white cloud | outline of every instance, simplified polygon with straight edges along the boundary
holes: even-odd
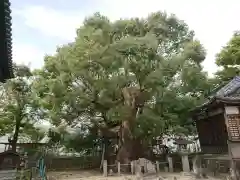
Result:
[[[67,41],[71,41],[74,39],[76,32],[76,28],[81,24],[82,20],[77,14],[67,15],[61,12],[56,11],[53,9],[46,8],[43,6],[28,6],[22,9],[13,9],[14,16],[18,16],[23,18],[25,25],[26,25],[34,30],[40,31],[40,32],[49,37],[49,41],[51,41],[51,38],[54,37],[64,41],[63,44]],[[17,41],[13,38],[13,61],[20,64],[30,65],[31,68],[38,68],[42,66],[44,62],[43,58],[46,53],[50,54],[54,52],[53,50],[56,48],[57,44],[46,52],[42,50],[47,48],[40,48],[33,42],[37,42],[37,37],[32,43],[25,44],[27,43]],[[16,25],[13,20],[13,28],[17,29]]]
[[[22,64],[30,66],[32,68],[37,68],[42,66],[43,64],[43,60],[44,52],[43,52],[39,49],[33,45],[32,44],[28,44],[13,42],[13,61],[17,63],[18,64]]]
[[[185,20],[188,25],[196,32],[196,36],[202,43],[207,50],[208,54],[207,58],[204,63],[204,67],[208,72],[212,72],[216,71],[216,67],[214,63],[215,55],[230,38],[234,30],[240,29],[240,24],[236,23],[240,14],[238,8],[240,5],[240,1],[235,0],[221,1],[216,2],[204,0],[200,1],[184,0],[181,1],[177,0],[150,0],[146,1],[142,0],[117,0],[113,1],[107,0],[101,0],[101,4],[97,10],[114,20],[123,17],[130,17],[135,16],[142,17],[146,16],[150,13],[160,10],[176,14],[180,19]],[[90,14],[73,13],[69,14],[40,6],[29,6],[18,13],[24,17],[26,25],[39,30],[45,34],[54,37],[56,37],[67,40],[72,40],[75,35],[75,31],[85,16]]]
[[[234,30],[240,29],[240,24],[236,23],[240,14],[239,8],[240,4],[240,1],[236,0],[220,1],[210,1],[204,0],[200,1],[184,0],[152,0],[144,1],[130,0],[132,1],[126,0],[116,1],[104,0],[105,4],[107,4],[107,7],[112,7],[106,10],[107,15],[114,17],[116,19],[120,17],[139,16],[141,17],[146,16],[150,13],[160,10],[175,14],[181,19],[185,21],[189,26],[189,27],[195,31],[197,37],[201,42],[207,50],[207,57],[204,63],[203,63],[205,70],[211,73],[217,70],[215,63],[214,65],[215,54],[219,52],[222,46],[224,46],[231,37]]]
[[[21,10],[17,10],[15,13],[24,18],[24,23],[28,26],[34,29],[36,29],[40,31],[46,35],[52,37],[57,37],[62,39],[65,40],[71,41],[75,35],[76,33],[76,28],[82,23],[83,17],[78,13],[69,14],[65,14],[64,12],[54,10],[54,9],[49,8],[42,6],[27,6]]]

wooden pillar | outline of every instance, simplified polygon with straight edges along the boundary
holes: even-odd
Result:
[[[231,143],[228,139],[227,143],[228,145],[228,153],[230,160],[230,177],[234,180],[238,180],[240,178],[239,175],[238,171],[236,167],[236,162],[234,160],[232,149],[232,141]],[[230,131],[229,125],[229,122],[230,118],[226,115],[231,115],[238,116],[240,114],[239,109],[239,107],[237,106],[229,106],[225,105],[225,114],[224,112],[225,123],[228,130],[228,138],[230,139],[232,138],[231,135],[233,133],[231,129]],[[235,126],[236,128],[238,127],[236,126]],[[237,123],[236,120],[235,122]]]

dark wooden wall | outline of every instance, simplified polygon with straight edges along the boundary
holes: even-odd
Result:
[[[228,152],[227,143],[228,135],[225,123],[224,114],[222,113],[214,116],[208,117],[206,119],[198,120],[196,123],[197,128],[199,136],[200,144],[202,152],[205,153],[213,154],[218,153],[226,153]]]

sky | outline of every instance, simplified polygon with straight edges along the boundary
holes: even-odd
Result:
[[[180,0],[122,0],[49,0],[10,0],[12,4],[13,30],[13,60],[18,63],[23,63],[28,65],[32,68],[39,68],[44,64],[43,57],[47,54],[53,54],[58,46],[70,42],[74,40],[77,28],[80,27],[84,18],[91,15],[95,12],[99,12],[104,15],[108,16],[112,21],[120,18],[137,17],[145,17],[152,12],[160,11],[164,11],[175,14],[180,19],[185,21],[191,29],[195,31],[196,37],[203,45],[207,51],[207,57],[203,64],[205,70],[213,74],[217,69],[214,63],[215,56],[228,41],[231,37],[234,31],[240,30],[240,25],[239,21],[240,13],[239,9],[240,5],[240,0],[207,0]]]

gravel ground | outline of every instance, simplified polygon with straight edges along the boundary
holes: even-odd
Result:
[[[50,177],[49,180],[192,180],[196,179],[194,177],[189,175],[189,176],[182,175],[181,173],[159,173],[159,176],[155,175],[146,175],[142,177],[132,176],[128,175],[124,176],[113,176],[103,177],[99,172],[93,171],[73,171],[69,172],[49,172],[48,175]],[[210,180],[221,180],[218,178],[207,178]]]

